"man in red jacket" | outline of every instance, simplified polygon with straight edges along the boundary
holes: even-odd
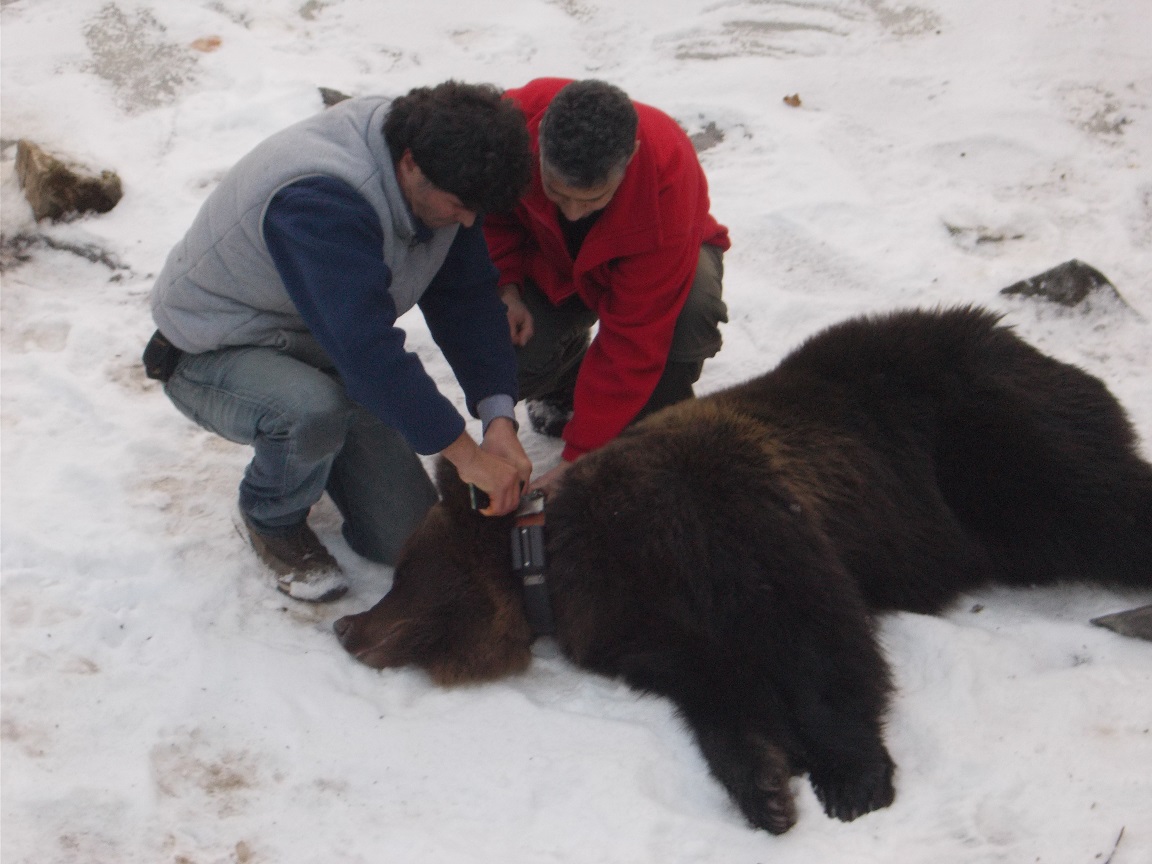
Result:
[[[722,346],[718,324],[727,320],[722,294],[722,254],[730,245],[726,229],[710,215],[707,182],[688,136],[671,117],[652,107],[633,102],[618,87],[596,80],[538,79],[506,93],[525,115],[537,159],[531,184],[512,212],[489,215],[484,228],[518,354],[520,392],[535,430],[565,439],[561,465],[541,477],[535,486],[553,486],[571,461],[611,440],[632,421],[691,396],[705,359],[714,356]],[[596,337],[590,340],[591,326],[599,321]]]

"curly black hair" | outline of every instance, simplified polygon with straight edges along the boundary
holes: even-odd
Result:
[[[602,80],[585,80],[569,83],[554,96],[545,112],[540,125],[540,144],[543,161],[566,185],[582,189],[601,185],[616,171],[623,168],[634,151],[638,119],[634,105],[624,91]]]
[[[433,87],[416,88],[392,102],[383,124],[383,133],[394,163],[398,163],[408,149],[423,174],[438,188],[456,196],[467,209],[480,213],[495,212],[510,209],[529,183],[532,159],[530,140],[522,114],[511,100],[503,98],[500,90],[488,84],[468,84],[450,80]]]

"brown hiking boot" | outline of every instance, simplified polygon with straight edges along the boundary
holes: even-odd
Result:
[[[261,534],[245,519],[251,543],[259,558],[277,574],[277,586],[280,591],[298,600],[313,602],[329,602],[340,598],[347,592],[349,585],[337,562],[305,522],[294,528],[291,533],[282,536]]]

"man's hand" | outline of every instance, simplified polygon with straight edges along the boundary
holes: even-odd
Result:
[[[531,338],[534,332],[533,319],[531,313],[523,301],[519,285],[510,284],[501,287],[500,295],[507,308],[507,316],[510,329],[511,342],[518,347],[523,347]]]
[[[442,451],[442,455],[454,464],[462,481],[473,484],[489,496],[490,504],[479,512],[487,516],[499,516],[513,511],[518,507],[520,499],[531,473],[531,464],[521,447],[520,452],[527,464],[527,472],[501,457],[482,449],[465,430],[455,441]],[[505,421],[511,431],[511,422]],[[501,422],[498,418],[493,423]]]
[[[528,492],[540,490],[544,491],[546,497],[550,497],[555,493],[562,483],[564,475],[574,462],[563,461],[543,474],[529,487]]]
[[[506,417],[496,417],[488,424],[481,447],[482,450],[500,458],[512,465],[516,470],[524,486],[527,487],[531,477],[533,465],[517,436],[516,428],[511,419]]]

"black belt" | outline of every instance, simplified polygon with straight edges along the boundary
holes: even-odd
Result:
[[[512,570],[521,578],[526,615],[535,635],[552,635],[555,629],[546,577],[544,492],[536,491],[524,497],[517,512],[511,538]]]
[[[156,330],[144,349],[142,359],[147,377],[151,379],[167,382],[171,377],[183,352],[169,341],[160,331]]]

